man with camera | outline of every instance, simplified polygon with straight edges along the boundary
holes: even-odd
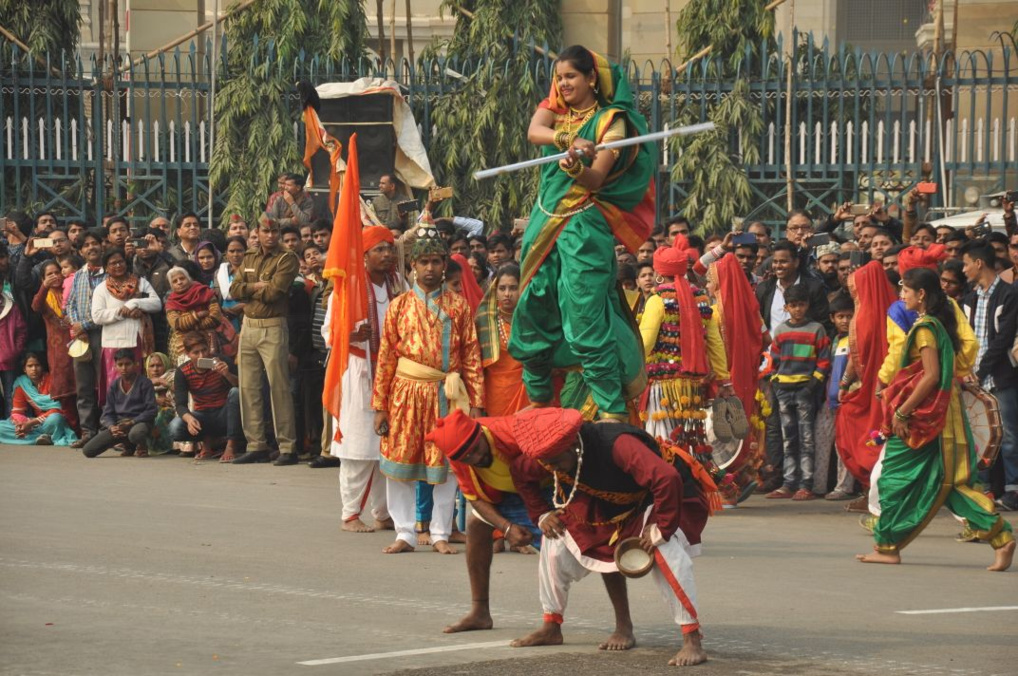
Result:
[[[192,332],[183,336],[182,343],[189,360],[179,367],[174,378],[174,398],[177,416],[170,424],[169,431],[173,441],[202,441],[203,448],[196,458],[201,459],[211,457],[210,441],[214,438],[226,436],[228,443],[220,461],[224,463],[232,462],[236,454],[237,446],[243,435],[241,424],[238,378],[231,370],[232,365],[225,357],[213,357],[206,336],[200,333]],[[189,395],[192,400],[193,410],[188,408]]]

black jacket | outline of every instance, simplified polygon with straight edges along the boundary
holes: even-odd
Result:
[[[829,336],[833,331],[833,324],[830,318],[829,304],[823,282],[810,278],[804,274],[800,274],[799,283],[806,286],[809,292],[809,307],[807,314],[809,319],[823,325]],[[774,297],[778,280],[773,277],[757,285],[755,292],[759,303],[762,317],[767,328],[770,332],[776,327],[772,325],[771,316],[771,307]]]
[[[976,369],[976,376],[981,383],[988,376],[993,376],[994,386],[998,389],[1007,389],[1018,386],[1018,368],[1011,364],[1009,354],[1018,330],[1018,290],[1000,279],[988,302],[987,315],[989,319],[987,347]],[[968,293],[963,300],[963,309],[970,325],[975,330],[975,316],[978,299],[977,291],[973,290]]]

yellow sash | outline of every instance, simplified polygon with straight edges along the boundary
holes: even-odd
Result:
[[[444,382],[444,389],[450,408],[458,408],[466,414],[470,414],[470,405],[469,396],[461,376],[458,372],[447,373],[419,363],[404,357],[399,357],[397,365],[396,375],[410,381],[433,383]]]

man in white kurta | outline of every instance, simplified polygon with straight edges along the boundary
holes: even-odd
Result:
[[[393,274],[395,263],[395,249],[391,231],[381,226],[372,226],[364,229],[365,255],[364,259],[369,285],[369,312],[374,315],[358,325],[352,335],[347,368],[341,380],[342,396],[339,420],[333,419],[333,426],[341,431],[342,441],[332,441],[330,454],[340,459],[339,481],[342,504],[343,530],[354,532],[372,532],[376,529],[392,527],[386,504],[386,481],[379,468],[381,438],[373,431],[374,412],[371,407],[374,367],[380,333],[390,301],[402,291],[402,285]],[[327,343],[331,344],[330,330],[333,298],[330,294],[322,333]],[[365,519],[369,514],[374,522],[369,524]]]

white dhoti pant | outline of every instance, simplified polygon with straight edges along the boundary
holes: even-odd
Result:
[[[365,512],[369,513],[378,521],[385,521],[390,517],[386,505],[386,480],[379,470],[379,462],[375,460],[342,459],[339,472],[339,482],[342,505],[342,518],[345,523],[361,517]]]
[[[389,513],[393,521],[397,538],[412,546],[416,545],[415,525],[416,521],[416,482],[410,481],[404,482],[386,478],[386,493]],[[432,518],[430,522],[430,534],[432,542],[448,541],[451,534],[455,503],[455,497],[458,483],[451,475],[444,483],[434,485]]]
[[[544,615],[544,621],[562,623],[571,585],[592,572],[606,573],[619,572],[614,562],[605,562],[582,555],[572,537],[566,532],[562,537],[554,539],[543,538],[539,559],[539,593]],[[650,571],[655,583],[670,609],[675,621],[681,628],[683,634],[693,633],[699,629],[692,558],[700,547],[691,547],[681,529],[655,549],[655,565]]]

